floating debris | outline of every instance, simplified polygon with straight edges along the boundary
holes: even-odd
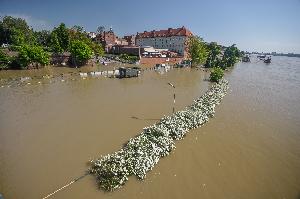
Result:
[[[96,76],[100,76],[101,74],[101,72],[94,72],[95,77]]]
[[[83,77],[87,77],[89,75],[86,73],[80,73],[80,76]]]
[[[31,77],[21,77],[20,80],[22,82],[26,81],[31,80]]]
[[[149,127],[144,128],[140,135],[130,139],[123,148],[116,152],[115,153],[100,157],[99,159],[91,161],[92,165],[89,171],[96,176],[99,187],[107,191],[112,191],[124,185],[130,175],[134,175],[141,180],[145,179],[148,171],[152,170],[162,157],[169,155],[170,153],[175,147],[174,141],[183,139],[186,134],[189,130],[194,129],[208,122],[209,118],[213,117],[215,112],[215,106],[219,104],[222,98],[226,95],[228,88],[228,82],[223,79],[219,83],[215,84],[203,95],[199,98],[191,105],[182,110],[175,113],[170,116],[166,116],[157,123]]]

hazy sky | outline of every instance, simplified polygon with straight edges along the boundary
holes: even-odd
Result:
[[[271,51],[300,53],[300,0],[232,0],[151,0],[145,1],[139,0],[86,0],[82,1],[74,0],[0,0],[0,15],[10,15],[25,18],[30,25],[35,29],[51,29],[63,21],[67,26],[80,25],[84,27],[87,31],[96,31],[98,26],[103,25],[108,28],[112,26],[115,32],[120,36],[127,34],[134,34],[145,30],[162,29],[166,29],[170,27],[180,27],[184,25],[194,33],[202,37],[207,41],[216,41],[224,45],[228,45],[236,43],[239,48],[243,50],[266,52]]]

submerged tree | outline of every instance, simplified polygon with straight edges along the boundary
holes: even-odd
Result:
[[[205,64],[208,55],[208,51],[206,47],[205,43],[204,43],[202,38],[196,36],[192,36],[194,37],[189,38],[188,43],[188,52],[192,61],[192,66],[201,65]]]
[[[226,67],[230,67],[234,66],[235,63],[237,63],[241,55],[241,54],[239,50],[235,45],[236,44],[234,44],[229,47],[228,46],[224,52],[224,55],[223,55],[221,67],[224,69],[228,68]]]
[[[209,50],[208,56],[205,64],[205,67],[210,68],[219,66],[221,62],[221,57],[220,59],[221,51],[221,46],[219,45],[215,42],[212,42],[207,45],[207,49]]]

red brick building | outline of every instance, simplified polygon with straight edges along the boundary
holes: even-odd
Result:
[[[109,31],[105,31],[102,33],[97,35],[95,39],[96,42],[103,45],[104,48],[106,52],[109,52],[113,45],[117,44],[117,37],[114,33],[114,32],[111,27]]]
[[[135,35],[131,35],[129,36],[124,36],[124,38],[128,43],[129,46],[135,46],[136,41],[135,43],[136,37]]]

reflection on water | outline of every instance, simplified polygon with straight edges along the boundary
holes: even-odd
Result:
[[[216,111],[216,117],[203,127],[192,131],[184,140],[177,142],[175,153],[161,160],[144,182],[140,182],[131,177],[125,187],[113,193],[104,193],[98,190],[92,176],[83,179],[66,190],[57,194],[55,198],[181,198],[297,198],[300,192],[300,105],[300,58],[274,57],[270,66],[263,63],[240,63],[225,74],[230,83],[230,91]],[[0,88],[0,191],[6,199],[21,198],[40,198],[77,176],[81,175],[88,167],[88,160],[118,150],[126,140],[138,134],[144,127],[154,123],[164,115],[172,113],[173,91],[166,83],[171,82],[176,85],[176,109],[180,110],[206,91],[210,83],[203,80],[208,78],[209,74],[201,70],[175,69],[161,75],[153,71],[146,71],[140,78],[122,79],[112,79],[106,78],[36,84],[25,85],[21,87]]]

